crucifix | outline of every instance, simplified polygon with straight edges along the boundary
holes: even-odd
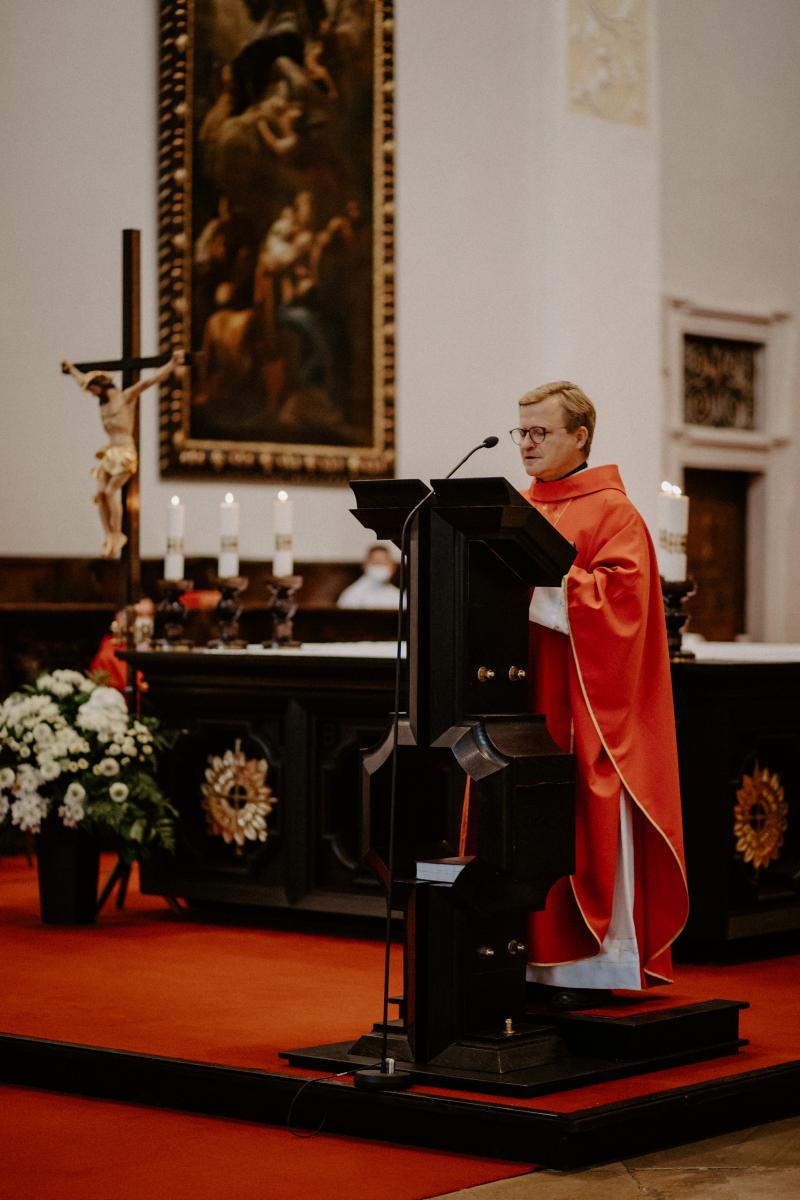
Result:
[[[106,535],[103,552],[105,558],[119,559],[126,547],[122,608],[136,603],[141,597],[141,568],[139,538],[140,489],[139,476],[139,425],[138,398],[145,389],[161,382],[185,361],[183,351],[142,357],[140,353],[140,230],[124,229],[123,234],[122,310],[122,353],[119,359],[76,364],[65,361],[61,364],[63,372],[72,375],[82,388],[99,399],[102,424],[109,441],[97,455],[99,461],[93,472],[98,482],[96,500]],[[141,382],[139,373],[143,367],[158,367],[156,374]],[[109,372],[121,372],[122,388],[117,388]]]
[[[139,474],[139,421],[138,398],[145,389],[161,382],[186,360],[183,351],[142,357],[140,351],[140,230],[124,229],[123,233],[122,308],[122,353],[119,359],[75,364],[64,360],[61,365],[63,372],[71,375],[82,388],[99,399],[101,420],[109,442],[97,453],[98,465],[94,470],[98,485],[96,500],[106,534],[103,552],[105,558],[119,559],[126,548],[122,603],[128,614],[126,633],[128,645],[132,649],[133,630],[132,608],[141,598],[141,567],[139,537],[140,491]],[[131,867],[119,859],[98,901],[97,912],[101,910],[114,888],[118,887],[117,908],[123,908]],[[126,698],[130,709],[136,712],[138,688],[136,672],[130,670]],[[140,369],[157,366],[158,371],[146,380],[140,382]],[[121,388],[116,387],[110,372],[121,372]]]

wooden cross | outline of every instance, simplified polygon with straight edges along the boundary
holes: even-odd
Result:
[[[122,355],[118,359],[74,364],[83,373],[95,370],[122,372],[122,391],[138,382],[141,368],[163,366],[170,358],[169,354],[146,357],[140,356],[140,230],[124,229],[122,247],[123,262],[122,275]],[[137,457],[137,469],[124,488],[124,520],[123,531],[128,539],[124,550],[126,566],[122,602],[123,607],[136,603],[141,597],[140,526],[139,518],[140,506],[139,455],[140,432],[139,409],[137,404],[134,419],[133,436]]]

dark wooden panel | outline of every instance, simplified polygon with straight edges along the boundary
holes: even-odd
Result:
[[[251,908],[300,909],[378,917],[384,906],[376,880],[362,865],[360,851],[363,838],[359,784],[361,751],[381,740],[390,721],[394,674],[393,659],[308,658],[289,650],[280,656],[245,653],[144,653],[131,656],[148,679],[147,706],[181,734],[167,765],[165,783],[182,816],[178,854],[143,870],[144,890],[187,900],[196,905],[221,903]],[[276,801],[267,818],[267,842],[247,841],[239,848],[209,831],[201,803],[201,786],[214,759],[238,744],[246,758],[268,761],[267,782]]]
[[[689,921],[678,947],[722,945],[731,941],[800,929],[800,663],[690,663],[674,663],[673,672],[687,865],[691,906]],[[737,793],[756,777],[756,767],[769,772],[763,804],[757,799],[742,830],[735,830]],[[746,859],[748,848],[773,844],[776,856],[759,865]],[[782,805],[786,806],[786,828],[780,831]]]
[[[57,667],[86,670],[102,636],[107,633],[119,603],[122,578],[120,564],[99,559],[0,557],[0,698],[33,679],[39,672]],[[340,610],[335,607],[336,597],[360,574],[358,563],[300,563],[297,568],[303,579],[294,634],[303,641],[348,641],[392,639],[396,632],[396,615],[386,611]],[[241,634],[247,641],[260,642],[271,635],[271,621],[266,606],[270,563],[242,561],[242,573],[250,582],[242,598]],[[212,637],[213,611],[191,610],[187,625],[187,637],[202,646]],[[216,570],[216,559],[187,559],[187,575],[198,589],[209,589]],[[159,601],[158,582],[164,564],[153,558],[142,563],[143,594]]]

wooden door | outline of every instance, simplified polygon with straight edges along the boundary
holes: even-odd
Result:
[[[690,499],[690,517],[687,543],[688,575],[696,584],[696,593],[687,604],[690,620],[687,631],[702,634],[707,640],[729,641],[746,631],[747,545],[748,491],[753,477],[749,472],[688,468],[684,471],[684,490]]]

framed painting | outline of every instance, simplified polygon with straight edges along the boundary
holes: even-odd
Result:
[[[394,474],[394,391],[393,0],[160,0],[159,251],[160,333],[162,349],[186,348],[190,367],[160,390],[160,473],[322,483]]]

